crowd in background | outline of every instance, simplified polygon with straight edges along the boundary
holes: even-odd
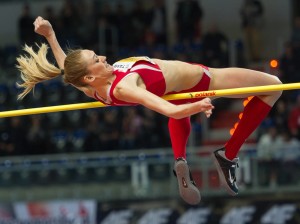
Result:
[[[118,59],[135,55],[145,55],[152,57],[184,60],[194,62],[201,62],[215,67],[228,66],[228,39],[218,28],[218,24],[212,24],[207,32],[203,32],[201,24],[204,13],[200,4],[196,1],[181,1],[177,6],[175,16],[178,39],[172,47],[168,46],[166,22],[166,8],[163,0],[156,0],[150,5],[143,1],[136,1],[130,9],[121,1],[114,5],[99,1],[93,1],[92,6],[85,1],[74,1],[66,0],[59,12],[48,5],[40,15],[51,22],[61,45],[66,49],[77,47],[92,49],[96,52],[104,51],[98,47],[102,44],[100,34],[104,34],[105,53],[111,63]],[[1,120],[1,155],[8,155],[33,154],[80,151],[95,151],[121,149],[153,148],[170,146],[166,118],[144,108],[136,107],[132,108],[124,107],[120,108],[67,112],[25,117],[10,118]],[[27,96],[23,101],[16,101],[15,96],[18,91],[13,82],[12,86],[2,85],[0,89],[2,96],[0,100],[2,110],[64,104],[82,102],[91,100],[67,86],[63,86],[58,79],[36,86],[34,95]],[[26,44],[30,45],[46,41],[34,33],[32,22],[36,16],[31,14],[30,4],[25,4],[17,25],[19,29],[20,46]],[[10,47],[3,50],[3,60],[9,54],[14,58],[20,51],[20,47]],[[15,61],[5,59],[2,64],[2,68],[9,68],[14,67]],[[196,133],[201,133],[201,122],[195,117],[194,125]],[[117,50],[112,46],[115,32],[117,36]],[[19,80],[17,71],[13,71],[15,80]],[[202,143],[197,136],[198,144]]]
[[[168,37],[166,25],[166,9],[163,0],[156,0],[146,8],[143,1],[137,1],[131,9],[126,8],[122,0],[114,8],[108,3],[102,4],[98,1],[93,1],[93,7],[88,9],[85,1],[75,1],[65,0],[60,12],[48,6],[40,15],[49,20],[53,26],[59,41],[63,47],[78,47],[91,49],[97,52],[101,51],[101,40],[99,33],[104,34],[105,53],[111,63],[120,58],[136,55],[144,55],[166,59],[176,59],[200,63],[214,67],[224,67],[229,66],[229,41],[225,34],[218,28],[218,24],[213,24],[205,31],[202,26],[202,20],[205,14],[199,1],[191,0],[180,1],[176,7],[175,19],[177,34],[177,42],[171,46],[168,45]],[[71,152],[106,151],[110,150],[166,147],[170,147],[167,125],[167,118],[140,106],[82,110],[29,116],[0,119],[0,155],[3,156]],[[282,96],[258,130],[258,139],[259,157],[263,161],[274,161],[280,158],[287,158],[282,161],[291,161],[291,157],[299,164],[300,116],[300,97],[297,91],[290,91]],[[38,85],[35,90],[35,94],[27,97],[22,101],[15,101],[18,90],[14,84],[4,84],[2,75],[0,90],[0,106],[1,110],[15,109],[85,102],[92,100],[68,86],[64,86],[59,79]],[[34,33],[32,23],[35,17],[30,10],[30,5],[26,4],[17,24],[19,28],[20,46],[11,46],[3,47],[0,51],[0,72],[10,76],[14,81],[18,80],[19,75],[14,66],[16,57],[24,43],[31,45],[44,40]],[[280,66],[278,75],[285,82],[299,82],[300,67],[298,62],[300,49],[300,19],[296,18],[291,38],[285,46],[285,50],[279,57]],[[259,23],[256,16],[263,14],[263,6],[254,0],[247,0],[241,12],[242,20],[242,27],[245,32],[252,32],[250,27]],[[196,115],[192,120],[193,130],[196,134],[196,144],[201,146],[202,126],[201,119]],[[238,57],[238,66],[244,66],[243,42],[237,42],[237,51],[242,53]],[[226,108],[221,105],[216,105],[215,113],[221,113]],[[262,60],[256,52],[252,52],[253,61]],[[114,37],[117,37],[118,48],[114,48]],[[249,13],[254,18],[256,23],[249,21]],[[282,152],[283,147],[288,149]]]
[[[171,47],[168,45],[166,8],[164,0],[156,0],[150,3],[146,1],[139,0],[135,0],[133,5],[130,7],[122,1],[112,4],[107,1],[94,1],[88,4],[85,0],[65,0],[61,10],[58,11],[49,6],[45,8],[41,14],[44,18],[49,20],[53,26],[59,41],[63,47],[80,47],[95,50],[107,55],[111,63],[120,58],[135,55],[147,55],[151,57],[170,58],[182,58],[187,60],[198,61],[203,60],[208,63],[217,66],[228,66],[228,41],[226,35],[218,28],[218,24],[211,23],[210,28],[204,33],[202,26],[202,20],[204,13],[202,8],[198,1],[193,0],[183,1],[179,1],[175,12],[174,19],[176,26],[176,43]],[[31,45],[35,42],[42,40],[34,32],[32,28],[32,22],[35,17],[31,14],[30,5],[25,5],[23,12],[19,19],[19,35],[21,44],[25,43]],[[103,45],[104,49],[98,48]]]

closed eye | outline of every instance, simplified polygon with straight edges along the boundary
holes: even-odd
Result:
[[[97,55],[95,54],[94,53],[94,58],[96,63],[100,63],[98,62],[100,61]]]

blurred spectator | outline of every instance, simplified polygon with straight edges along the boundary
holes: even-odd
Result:
[[[294,47],[299,47],[300,45],[300,16],[297,16],[294,18],[292,31],[291,36],[291,42]]]
[[[8,109],[8,107],[7,107],[10,103],[10,98],[12,97],[10,91],[9,92],[9,87],[5,84],[0,84],[0,105],[1,109]],[[2,82],[5,83],[5,81]],[[1,73],[1,69],[0,71]],[[1,74],[3,74],[2,72]]]
[[[166,14],[165,1],[163,0],[155,0],[153,1],[153,5],[151,8],[147,13],[147,24],[149,24],[149,26],[152,32],[155,34],[156,38],[156,44],[162,44],[166,45],[167,41],[166,40],[166,33],[167,29],[166,22],[167,24]]]
[[[261,0],[244,0],[244,2],[241,9],[242,29],[243,29],[245,35],[246,45],[249,52],[250,61],[260,61],[262,57],[261,54],[262,50],[261,37],[261,31],[263,24],[264,7],[260,1]]]
[[[28,4],[24,4],[23,6],[22,13],[18,20],[18,26],[19,38],[21,45],[22,45],[26,44],[30,46],[34,45],[34,44],[36,40],[36,36],[34,32],[33,25],[34,18],[31,14],[30,7]]]
[[[120,139],[120,148],[123,149],[134,149],[138,148],[140,143],[142,130],[143,126],[142,127],[143,121],[142,117],[138,114],[137,107],[125,107],[124,110],[124,114],[122,120],[121,132]]]
[[[93,6],[93,13],[94,18],[96,21],[100,19],[104,19],[109,25],[111,25],[115,23],[115,21],[114,17],[116,13],[114,13],[111,4],[107,1],[103,1],[105,2],[101,3],[98,1],[94,1]],[[123,6],[122,3],[118,3],[117,5],[117,9],[120,5]]]
[[[277,157],[280,161],[281,163],[280,172],[281,170],[280,176],[280,180],[279,180],[281,184],[297,184],[298,182],[300,170],[299,168],[300,162],[300,143],[296,138],[292,137],[291,133],[288,131],[284,131],[286,132],[282,132],[281,137],[282,142],[281,143],[281,150],[278,151]]]
[[[57,39],[61,42],[63,47],[65,47],[64,44],[65,44],[64,35],[64,31],[65,33],[62,21],[59,15],[56,14],[55,11],[52,6],[48,5],[44,7],[44,18],[50,21],[54,21],[50,24],[56,29],[56,33]],[[38,36],[38,38],[42,38],[43,37]],[[43,38],[42,40],[42,42],[44,42]]]
[[[77,30],[79,41],[80,46],[83,46],[89,48],[89,47],[93,47],[91,43],[91,41],[95,24],[90,21],[93,21],[93,14],[92,14],[90,5],[87,1],[83,0],[79,0],[77,4],[76,5],[76,10],[78,13],[78,22],[79,22]]]
[[[108,109],[103,112],[103,118],[99,126],[99,133],[100,143],[99,148],[102,151],[114,150],[119,148],[119,141],[120,137],[119,124],[117,115],[117,111],[114,109]]]
[[[9,134],[7,124],[6,126],[7,121],[6,119],[2,119],[0,122],[0,156],[6,156],[13,155],[14,150],[14,146]]]
[[[146,12],[143,1],[141,0],[135,0],[135,2],[132,10],[129,15],[130,27],[134,32],[130,32],[130,40],[126,40],[129,41],[130,41],[130,46],[135,46],[141,44],[141,42],[143,38],[146,27]],[[125,31],[128,32],[128,30]]]
[[[281,143],[280,150],[277,151],[277,158],[281,160],[283,162],[288,162],[297,161],[300,157],[300,144],[298,140],[292,136],[290,132],[288,130],[281,133]]]
[[[281,150],[281,146],[282,146],[280,138],[278,136],[278,131],[275,126],[270,126],[267,130],[259,139],[257,143],[257,156],[259,164],[259,170],[260,170],[258,179],[260,184],[266,186],[264,185],[269,185],[273,186],[277,184],[278,170],[277,168],[279,164],[277,158],[278,151]]]
[[[269,116],[271,117],[272,121],[272,123],[276,128],[279,132],[282,132],[289,129],[288,126],[288,116],[289,112],[288,101],[283,98],[280,98],[272,109]]]
[[[56,31],[57,28],[57,21],[58,23],[57,19],[58,20],[57,16],[54,12],[54,11],[53,7],[49,5],[50,6],[46,6],[44,9],[44,14],[43,18],[48,20],[51,21],[51,24]]]
[[[204,34],[203,39],[203,64],[213,67],[227,67],[228,65],[228,40],[224,33],[222,33],[217,25],[218,24],[212,23],[207,31],[208,32]]]
[[[290,83],[299,82],[300,80],[300,74],[298,66],[298,61],[295,55],[295,48],[294,50],[293,45],[291,42],[287,42],[284,46],[284,50],[279,60],[280,78],[283,83]]]
[[[63,39],[68,42],[66,43],[62,43],[62,46],[65,46],[67,44],[71,47],[78,44],[78,28],[79,18],[77,9],[75,5],[72,0],[64,0],[64,3],[60,13],[59,18],[62,24],[63,29],[63,33],[60,34],[64,37],[62,37],[62,41]]]
[[[278,129],[274,126],[270,126],[272,127],[269,127],[266,133],[262,135],[258,141],[257,146],[257,155],[260,160],[268,161],[273,160],[275,159],[279,149],[280,149],[281,145],[279,142],[280,141],[278,137]]]
[[[184,42],[186,41],[191,42],[193,39],[202,35],[202,24],[203,12],[202,8],[199,3],[199,1],[193,0],[182,0],[178,2],[176,9],[175,19],[177,28],[177,33],[178,41],[180,42]]]
[[[34,115],[29,117],[30,121],[29,126],[26,137],[28,143],[28,147],[26,151],[26,154],[32,154],[36,155],[39,154],[46,154],[51,152],[51,146],[50,137],[48,133],[47,132],[47,128],[43,126],[42,121],[42,116],[40,115]]]
[[[300,69],[300,65],[298,62],[300,59],[300,16],[298,16],[294,18],[294,23],[291,36],[291,42],[293,49],[293,54],[295,62],[296,70],[297,70],[293,77],[293,82],[299,82],[300,80],[300,75],[299,73]]]
[[[120,3],[118,5],[117,3],[116,11],[114,14],[114,20],[113,18],[115,28],[117,29],[118,37],[119,42],[120,46],[124,47],[128,47],[130,44],[131,43],[129,39],[131,38],[130,36],[132,35],[130,31],[129,33],[128,31],[131,26],[128,22],[130,20],[129,16],[126,12],[124,6],[124,4]]]
[[[88,110],[87,113],[87,119],[86,123],[87,123],[85,128],[87,132],[83,147],[84,147],[85,151],[97,151],[101,148],[99,136],[99,123],[100,125],[99,111],[97,110]]]
[[[11,117],[13,118],[9,118],[9,121],[6,134],[6,143],[8,147],[9,145],[9,155],[26,155],[27,153],[28,143],[26,137],[27,130],[24,121],[21,117]]]
[[[292,136],[296,137],[299,141],[300,139],[300,94],[299,94],[296,99],[296,101],[291,110],[288,116],[287,117],[288,121],[288,125],[289,129],[291,132]]]
[[[158,115],[154,112],[145,107],[143,107],[142,133],[142,147],[147,148],[151,148],[160,147],[161,137],[162,139],[163,134],[161,133],[162,131],[160,125],[161,124],[158,118]]]
[[[149,57],[153,57],[153,54],[157,46],[156,43],[157,38],[155,33],[149,28],[144,31],[143,38],[141,39],[141,43],[135,48],[134,49],[136,55],[148,55]]]
[[[202,145],[203,137],[203,129],[202,118],[203,120],[201,113],[199,113],[192,117],[192,128],[194,136],[194,139],[192,141],[194,142],[195,146],[200,146]]]
[[[119,43],[123,41],[123,38],[126,38],[128,26],[128,20],[122,16],[126,16],[123,10],[123,4],[119,3],[117,6],[117,12],[113,12],[110,4],[106,2],[103,5],[96,19],[97,23],[94,29],[95,33],[93,39],[97,46],[97,51],[101,54],[105,55],[109,58],[112,58],[116,52]],[[119,17],[123,18],[123,21],[118,21]]]

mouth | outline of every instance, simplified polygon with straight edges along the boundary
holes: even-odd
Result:
[[[105,68],[110,69],[112,66],[105,61]]]

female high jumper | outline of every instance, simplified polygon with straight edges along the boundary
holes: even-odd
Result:
[[[47,44],[42,44],[36,53],[30,46],[25,46],[26,55],[22,55],[17,58],[19,68],[23,82],[19,85],[25,89],[19,96],[20,100],[32,90],[37,83],[57,77],[62,75],[64,82],[70,84],[87,95],[105,104],[114,106],[123,105],[142,105],[165,116],[169,117],[168,125],[174,157],[174,172],[177,177],[180,194],[184,201],[190,204],[198,204],[201,199],[200,193],[193,179],[186,160],[186,146],[191,129],[190,116],[203,111],[208,118],[212,113],[213,106],[209,98],[178,100],[170,102],[160,98],[167,94],[246,87],[281,84],[280,80],[275,76],[263,72],[247,69],[233,67],[227,68],[209,68],[203,65],[171,60],[162,60],[143,56],[127,58],[116,62],[112,65],[108,64],[105,56],[99,56],[93,51],[85,49],[78,49],[72,50],[66,55],[59,44],[54,31],[49,21],[45,20],[41,17],[37,17],[34,23],[35,32],[45,37],[55,57],[59,68],[47,61],[46,57],[48,48]],[[234,133],[222,148],[214,151],[213,156],[221,182],[230,195],[238,194],[235,171],[238,164],[238,159],[237,155],[242,145],[249,136],[260,124],[267,115],[276,101],[281,95],[282,91],[275,91],[229,96],[229,98],[243,98],[255,95],[244,108],[243,115]]]

